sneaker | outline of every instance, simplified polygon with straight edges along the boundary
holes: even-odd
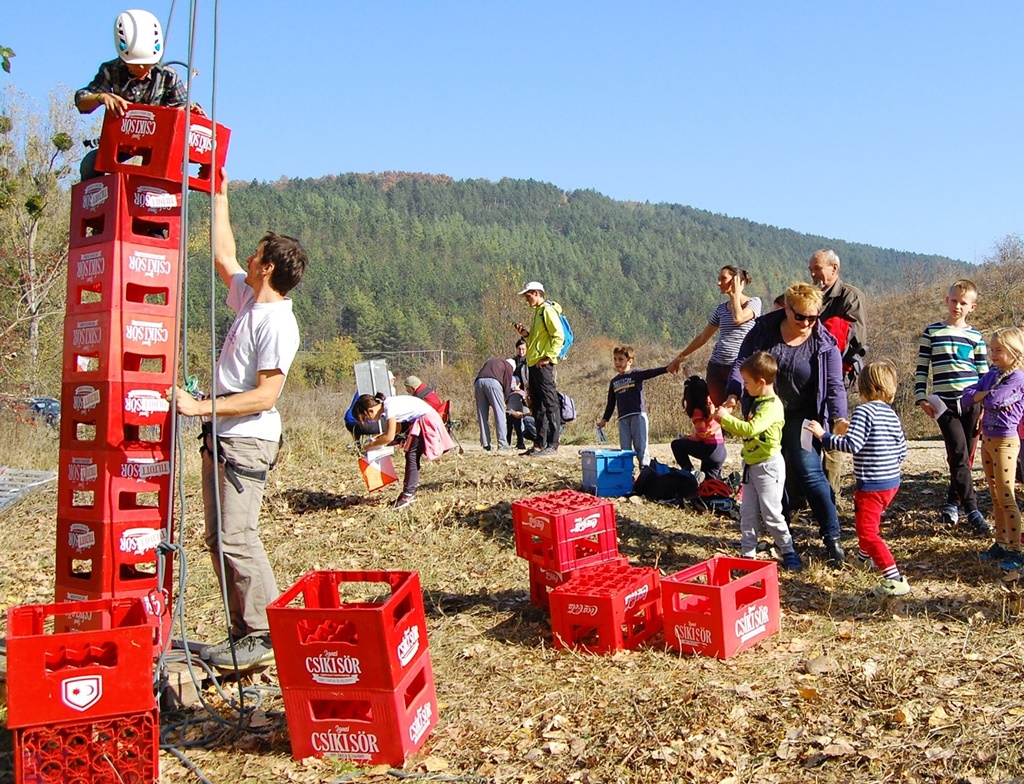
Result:
[[[798,571],[802,570],[802,562],[799,556],[795,551],[782,554],[781,564],[783,568],[794,571]]]
[[[941,523],[946,526],[954,526],[959,520],[959,508],[953,504],[947,504],[943,506],[940,517]]]
[[[979,510],[974,510],[967,515],[967,522],[972,532],[976,535],[987,535],[991,534],[991,527]]]
[[[863,572],[867,572],[874,571],[874,562],[869,558],[865,560],[856,554],[848,561]]]
[[[694,477],[698,486],[698,487],[703,483],[706,478],[706,473],[700,470],[694,471]]]
[[[997,542],[994,542],[988,549],[979,554],[979,559],[989,561],[1003,561],[1012,553]]]
[[[999,562],[999,568],[1004,571],[1020,571],[1024,566],[1024,554],[1017,551],[1008,551],[1004,559]]]
[[[393,507],[397,510],[406,508],[415,502],[415,497],[412,495],[407,495],[403,493],[394,501]]]
[[[236,663],[239,670],[248,670],[263,665],[272,663],[274,659],[274,653],[268,631],[250,634],[234,642],[234,662],[230,646],[207,657],[208,664],[219,669],[233,669]]]
[[[558,452],[558,447],[547,447],[535,450],[533,453],[533,457],[546,457],[557,456]]]
[[[199,655],[200,659],[207,661],[213,656],[221,655],[225,652],[230,650],[230,647],[246,636],[243,634],[237,634],[232,631],[226,639],[220,643],[207,645],[201,649]]]
[[[870,592],[877,597],[904,596],[910,593],[910,587],[905,576],[899,580],[885,579]]]
[[[535,454],[539,450],[537,446],[533,446],[520,453],[522,457],[523,456],[531,456]]]
[[[845,560],[845,553],[838,539],[827,539],[824,541],[827,558],[827,562],[830,567],[836,569],[841,568]]]

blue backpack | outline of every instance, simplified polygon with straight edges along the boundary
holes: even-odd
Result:
[[[558,360],[563,360],[568,353],[574,341],[574,334],[569,322],[565,315],[559,311],[556,311],[560,319],[564,335],[564,343],[558,355]],[[556,304],[549,299],[545,302],[550,305]]]

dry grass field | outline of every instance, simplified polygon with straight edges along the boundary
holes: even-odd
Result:
[[[557,458],[500,457],[480,451],[466,393],[455,394],[455,376],[434,375],[461,415],[465,455],[450,454],[426,468],[417,502],[408,512],[387,508],[396,491],[366,494],[356,468],[356,455],[339,423],[350,396],[289,388],[282,406],[290,445],[269,483],[260,527],[282,588],[310,569],[417,569],[422,581],[440,716],[424,748],[401,769],[357,769],[336,760],[292,761],[274,667],[246,681],[248,710],[240,722],[214,690],[204,693],[212,708],[236,726],[226,727],[196,709],[185,734],[187,759],[212,783],[432,780],[476,782],[928,782],[991,783],[1024,780],[1024,712],[1019,684],[1024,658],[1021,631],[1022,595],[1016,583],[975,557],[988,543],[939,526],[937,508],[944,493],[942,449],[938,441],[913,442],[902,489],[886,519],[886,537],[914,587],[911,596],[886,602],[864,597],[877,578],[852,569],[828,570],[813,526],[801,519],[793,528],[807,566],[801,573],[781,573],[782,630],[763,644],[726,661],[686,656],[667,649],[660,636],[640,650],[605,656],[553,650],[547,613],[530,605],[527,564],[515,555],[510,504],[517,499],[580,485],[578,446],[589,442],[602,404],[609,366],[595,362],[570,381],[584,412]],[[727,519],[636,499],[616,501],[620,550],[635,565],[653,565],[666,575],[719,554],[733,554],[739,535]],[[0,516],[0,607],[52,600],[56,493],[44,489]],[[223,615],[204,546],[194,440],[187,440],[182,541],[188,564],[185,634],[208,642],[224,637]],[[0,464],[55,469],[58,443],[51,432],[4,421]],[[679,379],[666,378],[650,385],[657,458],[670,463],[667,440],[678,428]],[[162,782],[199,781],[177,757],[161,753]],[[10,735],[0,732],[0,783],[13,781]],[[853,547],[851,502],[847,493],[840,508],[848,545]]]

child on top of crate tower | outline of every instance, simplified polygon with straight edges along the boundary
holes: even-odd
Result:
[[[131,103],[177,108],[186,106],[187,93],[175,70],[159,62],[163,54],[163,35],[160,23],[153,14],[144,10],[126,10],[116,17],[114,28],[114,42],[118,57],[101,64],[96,75],[88,85],[74,93],[74,103],[80,113],[89,114],[102,105],[107,111],[121,117]],[[80,168],[83,181],[98,176],[95,169],[96,151],[92,150],[83,159]],[[193,103],[191,109],[199,114],[204,114],[200,107]]]

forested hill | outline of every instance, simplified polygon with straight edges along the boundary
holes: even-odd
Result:
[[[529,313],[514,295],[525,280],[539,279],[564,308],[578,334],[601,334],[624,341],[651,338],[681,345],[703,326],[708,310],[720,299],[715,283],[720,266],[732,263],[750,271],[753,281],[749,291],[769,301],[795,279],[807,279],[807,260],[813,251],[826,245],[836,249],[843,261],[844,278],[866,289],[880,291],[898,282],[908,265],[919,270],[949,260],[812,236],[677,205],[615,201],[591,190],[566,191],[534,180],[456,181],[444,176],[390,173],[379,175],[352,174],[315,179],[233,185],[231,213],[241,252],[248,253],[266,228],[300,237],[310,252],[311,268],[293,297],[306,345],[341,334],[351,336],[363,352],[434,347],[483,354],[508,348],[510,320],[525,320]],[[197,316],[207,287],[200,279],[208,264],[192,264],[192,313]]]

